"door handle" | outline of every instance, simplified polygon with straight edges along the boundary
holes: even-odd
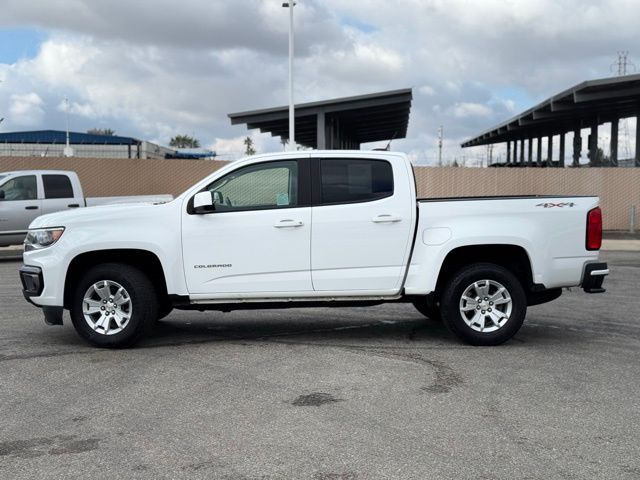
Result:
[[[298,220],[288,219],[284,219],[286,220],[282,220],[272,226],[276,227],[274,228],[292,228],[299,227],[303,226],[303,222]]]
[[[382,214],[372,218],[372,222],[377,223],[396,223],[402,221],[402,217],[396,216],[397,215],[386,214]]]
[[[80,205],[78,204],[70,204],[69,203],[68,208],[79,208]]]
[[[36,206],[26,206],[25,209],[28,210],[36,210],[40,207]]]

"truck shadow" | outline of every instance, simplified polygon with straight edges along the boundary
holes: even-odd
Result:
[[[212,320],[210,316],[191,321],[185,321],[173,315],[158,323],[141,344],[144,348],[199,343],[236,341],[273,341],[326,343],[339,342],[366,344],[380,344],[389,343],[397,347],[399,343],[413,344],[418,343],[453,346],[460,345],[441,323],[421,317],[408,317],[391,320],[370,320],[364,314],[362,319],[323,318],[304,316],[307,318],[263,318],[253,313],[237,314],[232,318],[225,318]]]

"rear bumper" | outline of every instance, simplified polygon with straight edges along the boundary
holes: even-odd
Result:
[[[609,273],[608,264],[603,262],[601,263],[590,263],[585,266],[581,286],[586,293],[604,293],[606,290],[602,287],[604,279]]]

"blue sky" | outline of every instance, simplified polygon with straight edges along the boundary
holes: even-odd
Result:
[[[375,26],[353,17],[343,17],[339,20],[341,20],[342,25],[354,28],[364,33],[374,33],[377,29]]]
[[[9,64],[14,63],[21,59],[30,58],[35,56],[41,43],[46,39],[46,34],[39,29],[26,27],[14,27],[12,28],[0,28],[0,63]]]

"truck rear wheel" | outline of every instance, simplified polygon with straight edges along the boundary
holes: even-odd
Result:
[[[136,268],[125,264],[109,263],[95,266],[88,270],[76,285],[71,311],[71,319],[78,334],[96,347],[119,348],[130,346],[139,340],[153,323],[158,316],[157,307],[158,303],[153,285],[146,275]]]
[[[502,344],[514,336],[522,326],[526,313],[527,305],[526,296],[518,278],[508,270],[498,265],[487,263],[476,263],[463,268],[451,277],[441,296],[441,312],[444,323],[449,330],[465,342],[473,345],[490,346]]]

